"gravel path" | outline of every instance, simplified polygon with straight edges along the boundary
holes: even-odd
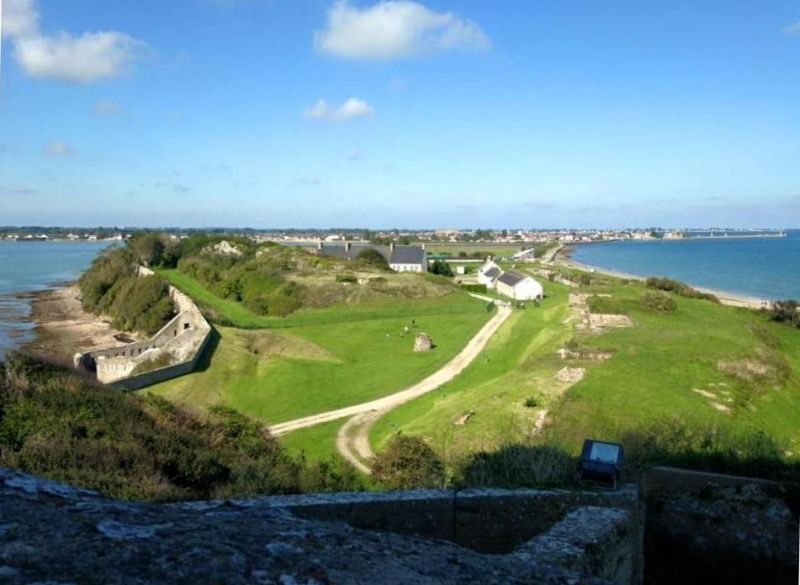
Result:
[[[482,351],[492,336],[508,318],[512,312],[511,307],[499,306],[496,313],[467,344],[464,349],[443,367],[420,382],[404,390],[375,400],[274,425],[270,429],[273,435],[279,436],[297,430],[343,418],[350,418],[368,414],[373,415],[366,418],[362,416],[354,421],[350,421],[341,429],[337,438],[337,445],[344,456],[363,471],[367,467],[355,457],[351,445],[356,444],[360,447],[359,452],[368,456],[372,453],[365,435],[373,423],[384,414],[394,408],[430,392],[451,380],[464,370]],[[359,427],[356,433],[351,432],[355,425]],[[372,422],[367,425],[363,424],[367,420]]]

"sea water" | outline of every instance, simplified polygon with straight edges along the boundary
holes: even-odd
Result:
[[[20,293],[31,293],[76,280],[101,250],[108,246],[108,242],[30,242],[0,241],[0,358],[10,349],[19,347],[33,340],[35,325],[30,321],[31,305],[30,298],[20,297]]]
[[[577,246],[571,255],[574,260],[583,264],[638,276],[664,276],[683,281],[695,286],[761,299],[778,300],[793,298],[800,299],[800,230],[786,231],[786,237],[693,239],[604,242]]]

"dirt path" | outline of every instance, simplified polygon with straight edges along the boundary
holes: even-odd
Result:
[[[364,426],[368,432],[370,425],[364,425],[369,420],[373,423],[384,414],[394,408],[430,392],[451,380],[464,370],[480,353],[493,335],[512,313],[511,308],[500,305],[496,313],[467,344],[464,349],[443,367],[420,382],[406,389],[379,399],[282,423],[272,426],[269,431],[278,436],[297,430],[339,419],[369,414],[374,416],[366,417],[359,417],[355,420],[350,421],[341,429],[337,438],[337,445],[344,456],[362,470],[367,467],[362,463],[356,463],[357,459],[353,453],[353,428],[358,425],[355,441],[360,453],[368,459],[370,453],[368,439],[364,439]]]

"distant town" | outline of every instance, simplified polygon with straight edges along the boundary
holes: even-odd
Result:
[[[125,241],[137,232],[150,231],[169,234],[175,238],[182,238],[198,232],[213,234],[250,237],[257,241],[271,241],[287,243],[313,245],[320,241],[330,242],[343,241],[367,241],[379,243],[395,242],[400,244],[423,243],[487,243],[523,246],[542,242],[583,243],[629,240],[674,240],[696,238],[757,237],[783,237],[787,234],[781,229],[737,229],[716,227],[708,228],[664,228],[660,227],[615,229],[453,229],[419,230],[404,229],[376,230],[356,228],[300,229],[206,228],[160,228],[114,227],[82,228],[42,227],[0,227],[0,241]]]

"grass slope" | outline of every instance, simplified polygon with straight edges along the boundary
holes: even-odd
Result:
[[[616,280],[606,286],[593,288],[595,292],[611,294],[612,298],[600,302],[606,310],[629,314],[636,326],[581,339],[582,345],[613,350],[616,354],[611,360],[591,370],[584,380],[571,389],[558,410],[553,432],[573,444],[590,435],[612,438],[620,437],[626,428],[665,417],[675,417],[696,426],[717,425],[747,432],[762,431],[779,440],[797,444],[800,435],[800,332],[768,321],[766,316],[752,311],[717,305],[707,301],[687,299],[672,295],[678,307],[673,314],[661,315],[647,311],[639,302],[645,286],[637,283],[624,285]],[[761,375],[740,369],[749,361],[765,367]],[[719,412],[711,402],[729,407],[730,413]]]
[[[409,386],[438,369],[456,354],[490,317],[483,304],[458,291],[440,298],[415,302],[385,302],[356,307],[343,306],[315,311],[303,311],[284,319],[255,316],[236,304],[219,299],[180,273],[165,271],[172,282],[203,303],[213,307],[241,325],[273,327],[270,331],[252,331],[223,327],[219,328],[220,340],[208,366],[200,372],[152,387],[149,392],[186,404],[200,407],[222,403],[272,424],[377,398]],[[415,331],[426,331],[438,346],[433,352],[417,354],[412,351]],[[273,351],[269,348],[276,343],[292,347],[291,351]],[[412,319],[416,320],[417,327],[404,334]]]
[[[493,447],[502,441],[522,439],[532,429],[536,411],[523,405],[527,398],[534,397],[543,406],[549,403],[558,393],[562,385],[553,380],[553,375],[562,365],[554,353],[571,335],[562,323],[567,315],[568,287],[546,282],[547,300],[540,306],[516,312],[490,342],[483,354],[463,374],[437,391],[392,411],[377,423],[370,435],[374,450],[379,451],[393,434],[399,432],[422,435],[430,439],[432,444],[449,455],[458,456],[471,451]],[[455,421],[471,410],[474,414],[465,425],[456,425]]]

